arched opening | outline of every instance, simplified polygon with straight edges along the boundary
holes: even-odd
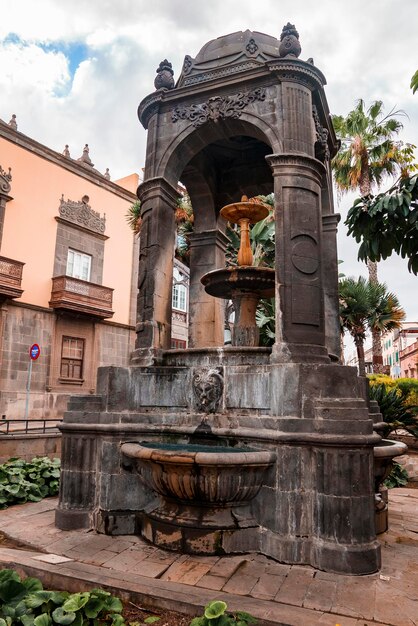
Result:
[[[228,241],[225,236],[226,222],[218,215],[223,206],[240,200],[243,195],[250,197],[272,193],[274,187],[272,172],[265,158],[273,150],[265,135],[258,128],[241,120],[232,120],[227,122],[209,123],[195,131],[179,144],[172,154],[171,165],[175,162],[179,173],[178,177],[190,196],[194,214],[194,232],[190,239],[190,276],[188,320],[189,324],[189,347],[195,348],[223,346],[224,342],[225,314],[226,302],[207,294],[201,283],[202,276],[208,272],[225,266],[225,249]],[[209,137],[213,140],[204,144]],[[180,172],[180,162],[183,168]]]

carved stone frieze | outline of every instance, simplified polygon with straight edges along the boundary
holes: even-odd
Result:
[[[178,106],[173,109],[172,114],[172,121],[176,122],[179,120],[187,120],[191,121],[194,127],[198,127],[210,120],[215,121],[226,118],[236,118],[240,117],[245,107],[249,104],[257,100],[262,101],[266,99],[266,90],[263,88],[257,88],[247,92],[240,92],[232,96],[217,96],[209,98],[207,102],[200,104],[195,104],[188,106]]]
[[[12,177],[11,172],[11,168],[9,167],[7,173],[0,165],[0,193],[4,194],[8,194],[10,192],[11,188],[11,184]]]
[[[316,89],[319,87],[323,87],[326,83],[326,79],[320,70],[314,66],[304,62],[295,58],[292,59],[284,58],[276,61],[274,60],[267,63],[268,69],[275,72],[280,81],[297,82],[306,86],[310,89]]]
[[[62,195],[59,208],[59,214],[61,218],[92,231],[97,233],[104,234],[105,230],[106,220],[105,215],[101,216],[99,212],[94,211],[88,203],[89,199],[88,196],[83,196],[81,201],[64,200],[64,195]]]
[[[194,404],[197,411],[208,413],[213,413],[217,411],[223,395],[224,382],[222,372],[222,368],[195,368],[193,375],[192,384],[193,390]]]
[[[315,155],[319,160],[323,161],[327,161],[330,157],[330,153],[328,145],[328,130],[321,125],[317,108],[314,104],[312,107],[312,112],[315,125],[316,133],[315,151]]]
[[[209,80],[216,79],[233,74],[239,73],[246,70],[251,69],[255,67],[259,67],[259,63],[250,60],[241,63],[230,66],[223,67],[219,69],[215,69],[211,71],[207,71],[189,76],[184,80],[184,86],[187,86],[200,83],[205,82]]]

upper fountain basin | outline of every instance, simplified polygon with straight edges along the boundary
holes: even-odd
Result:
[[[265,298],[274,297],[275,291],[275,270],[267,267],[241,266],[237,267],[229,267],[211,271],[204,275],[201,279],[207,293],[213,296],[228,299],[235,297],[236,295],[253,294]]]

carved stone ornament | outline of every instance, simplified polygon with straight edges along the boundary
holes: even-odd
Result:
[[[105,214],[102,218],[99,212],[93,211],[88,203],[89,197],[84,195],[81,201],[64,200],[64,195],[62,195],[59,208],[59,214],[61,218],[92,231],[97,233],[104,234],[105,230]]]
[[[211,413],[216,412],[222,399],[224,383],[222,373],[222,368],[199,368],[194,371],[192,382],[194,399],[196,410],[200,412]]]
[[[254,38],[251,38],[246,46],[246,49],[249,54],[255,54],[258,50],[259,49],[258,46],[255,41]]]
[[[317,108],[314,104],[312,107],[312,112],[315,125],[316,133],[315,151],[315,155],[319,160],[324,161],[329,160],[330,156],[330,153],[328,145],[328,130],[321,125]]]
[[[241,92],[232,96],[216,96],[211,98],[206,102],[202,104],[195,104],[188,106],[178,106],[173,109],[172,114],[172,121],[176,122],[179,120],[187,120],[191,121],[194,127],[198,127],[209,120],[216,121],[227,118],[239,118],[247,105],[257,100],[264,101],[266,97],[266,92],[264,88],[257,88],[247,92]]]
[[[159,66],[156,71],[157,75],[154,81],[154,85],[157,90],[162,88],[169,89],[174,89],[174,84],[172,64],[166,59],[159,64]]]
[[[193,64],[192,59],[190,55],[186,55],[184,61],[182,71],[186,76],[189,73],[191,68]]]
[[[0,192],[4,194],[8,194],[9,193],[11,189],[11,185],[10,183],[12,179],[11,170],[10,166],[7,173],[0,165]]]
[[[299,41],[299,34],[294,25],[293,25],[288,22],[283,28],[280,38],[281,43],[279,47],[279,51],[280,57],[285,57],[290,56],[295,57],[299,57],[301,51],[301,47]]]

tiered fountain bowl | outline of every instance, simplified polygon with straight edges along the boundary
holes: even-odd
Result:
[[[250,243],[250,234],[249,227],[267,217],[269,213],[269,206],[257,199],[248,200],[247,196],[243,196],[241,202],[234,203],[223,207],[220,213],[223,218],[230,222],[240,224],[240,247],[237,260],[238,266],[214,270],[204,275],[201,279],[207,293],[213,296],[233,301],[235,310],[235,320],[232,335],[232,345],[239,346],[258,346],[259,340],[259,332],[256,323],[256,311],[259,299],[273,297],[275,292],[275,270],[267,267],[254,267],[253,262],[253,256]]]

